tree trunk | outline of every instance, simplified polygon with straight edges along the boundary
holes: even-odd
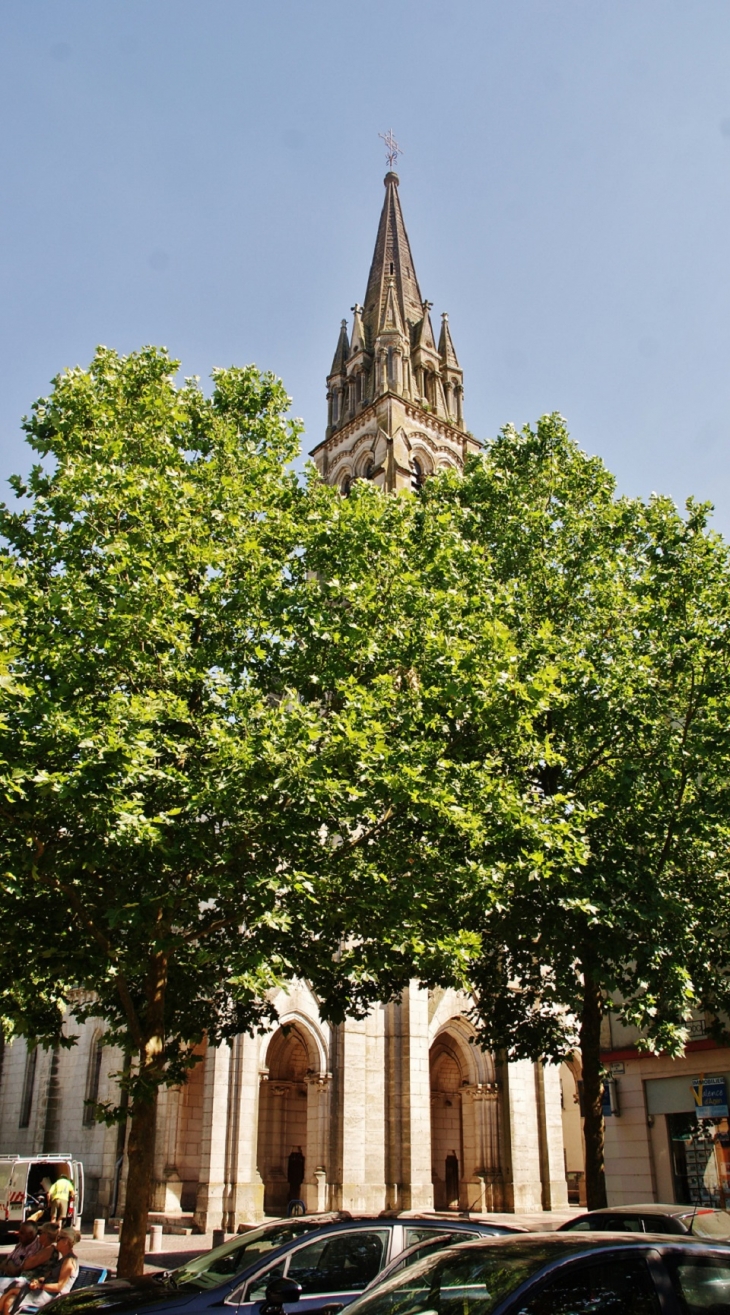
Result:
[[[157,1101],[157,1090],[147,1102],[136,1101],[133,1108],[128,1144],[128,1175],[124,1214],[121,1232],[117,1271],[118,1276],[128,1278],[143,1275],[149,1209],[154,1167]]]
[[[584,968],[584,988],[580,1032],[582,1067],[586,1186],[587,1205],[589,1210],[604,1208],[607,1203],[605,1179],[604,1156],[603,1078],[600,1056],[600,1035],[603,1012],[603,1004],[601,990]]]
[[[156,1136],[157,1094],[164,1075],[165,1008],[168,960],[165,952],[150,956],[146,987],[146,1037],[141,1048],[128,1145],[128,1179],[117,1269],[118,1276],[128,1278],[143,1275],[146,1238],[153,1180]]]

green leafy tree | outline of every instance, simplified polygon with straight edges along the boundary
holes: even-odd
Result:
[[[430,872],[423,817],[461,818],[457,800],[438,774],[438,734],[422,745],[423,703],[402,659],[415,623],[409,589],[395,586],[412,502],[359,495],[347,504],[315,481],[305,490],[287,469],[298,443],[281,384],[253,369],[218,371],[208,399],[194,380],[175,386],[176,362],[152,347],[125,358],[100,348],[90,368],[63,373],[26,423],[29,442],[43,459],[26,480],[14,480],[20,506],[1,509],[8,674],[0,747],[3,766],[2,905],[14,933],[0,946],[4,1029],[33,1043],[74,1044],[62,1021],[70,1002],[75,1018],[104,1017],[107,1039],[127,1054],[120,1106],[99,1114],[130,1119],[127,1191],[119,1260],[120,1274],[141,1273],[152,1175],[157,1091],[185,1080],[203,1036],[214,1045],[268,1020],[267,988],[294,975],[309,979],[333,1021],[397,991],[412,975],[462,981],[470,937],[441,931],[435,901],[416,904],[406,874],[419,844],[425,894]]]
[[[520,434],[509,428],[469,467],[463,481],[432,482],[423,496],[457,520],[464,538],[491,567],[485,590],[472,592],[475,610],[489,608],[493,588],[502,589],[502,618],[513,639],[517,673],[526,686],[541,686],[530,713],[533,727],[503,756],[503,771],[521,781],[521,797],[530,810],[544,810],[546,830],[538,850],[522,843],[500,855],[484,882],[482,853],[462,866],[466,904],[453,904],[465,925],[480,936],[481,952],[472,969],[484,1042],[518,1057],[557,1059],[578,1048],[582,1062],[588,1204],[604,1205],[601,1023],[609,1009],[640,1030],[643,1044],[674,1054],[682,1051],[692,1008],[710,1008],[717,1019],[728,1007],[728,841],[730,758],[729,561],[725,543],[707,528],[707,508],[689,503],[685,517],[664,497],[642,501],[616,498],[614,481],[599,460],[586,457],[570,439],[561,418],[552,416]],[[495,752],[493,744],[476,730],[475,757]]]

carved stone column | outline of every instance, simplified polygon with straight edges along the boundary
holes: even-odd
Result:
[[[472,1083],[461,1089],[464,1157],[461,1208],[483,1212],[503,1211],[504,1207],[504,1182],[500,1151],[500,1117],[501,1083]]]
[[[433,1209],[431,1150],[430,1084],[428,1028],[428,991],[413,981],[403,992],[399,1003],[387,1005],[387,1073],[389,1148],[387,1179],[388,1185],[388,1205],[395,1209]]]
[[[501,1064],[501,1071],[505,1094],[503,1103],[505,1168],[505,1208],[516,1212],[527,1211],[540,1211],[543,1207],[540,1156],[540,1135],[533,1063],[527,1059]]]
[[[226,1203],[226,1227],[234,1232],[241,1223],[257,1222],[263,1218],[264,1196],[264,1184],[257,1167],[258,1133],[260,1100],[259,1061],[260,1038],[243,1034],[234,1039],[231,1074],[229,1110],[229,1129],[226,1174],[228,1188]]]
[[[203,1121],[201,1143],[200,1175],[194,1219],[197,1227],[203,1232],[222,1227],[225,1186],[226,1150],[231,1049],[227,1044],[219,1047],[208,1046],[204,1061]]]
[[[329,1072],[307,1075],[307,1136],[305,1178],[302,1190],[305,1204],[309,1213],[326,1211],[329,1207],[328,1160],[330,1109],[332,1076]]]
[[[568,1209],[567,1185],[563,1139],[561,1098],[559,1066],[535,1064],[535,1076],[538,1105],[541,1145],[541,1167],[544,1209]]]
[[[333,1030],[332,1086],[330,1148],[331,1208],[378,1213],[385,1204],[385,1111],[383,1013],[382,1006],[376,1006],[365,1019],[347,1019]]]

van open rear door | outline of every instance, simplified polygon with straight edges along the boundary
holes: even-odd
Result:
[[[28,1161],[18,1160],[13,1165],[7,1190],[6,1203],[6,1217],[9,1222],[18,1224],[24,1220],[25,1213],[28,1173],[29,1165]]]
[[[82,1216],[84,1201],[84,1170],[83,1163],[78,1160],[71,1161],[72,1179],[74,1186],[75,1199],[74,1202],[74,1224],[78,1227],[80,1223]]]

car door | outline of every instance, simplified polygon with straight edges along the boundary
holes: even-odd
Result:
[[[718,1256],[703,1254],[693,1246],[671,1254],[664,1254],[663,1259],[669,1271],[673,1290],[682,1315],[716,1315],[730,1310],[730,1256],[726,1259]]]
[[[226,1305],[237,1305],[239,1315],[257,1315],[257,1306],[265,1298],[266,1288],[275,1277],[286,1276],[300,1284],[302,1291],[299,1302],[284,1309],[301,1312],[327,1304],[346,1306],[357,1297],[387,1262],[391,1229],[374,1228],[329,1232],[301,1245],[250,1279],[226,1299]]]
[[[617,1254],[588,1259],[560,1266],[554,1275],[533,1281],[528,1290],[514,1302],[505,1307],[505,1315],[566,1315],[661,1315],[661,1308],[653,1277],[645,1258],[635,1253],[623,1254]]]

